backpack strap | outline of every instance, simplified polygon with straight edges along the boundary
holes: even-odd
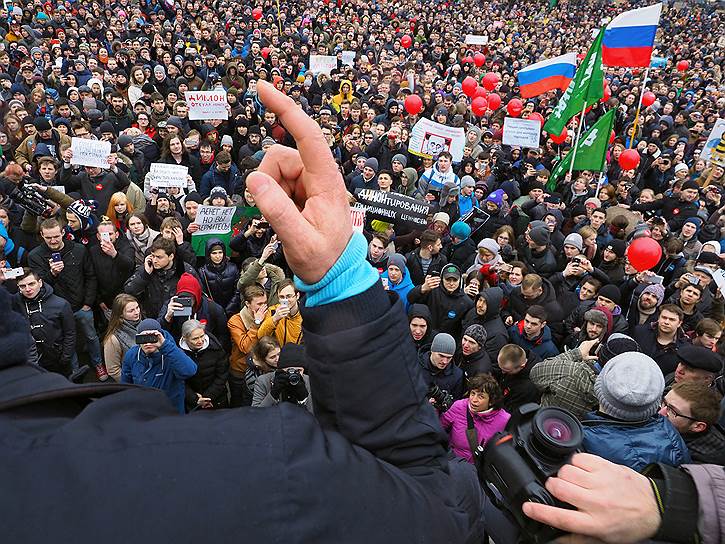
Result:
[[[466,406],[467,425],[466,434],[471,452],[475,457],[479,442],[473,419],[468,406]]]

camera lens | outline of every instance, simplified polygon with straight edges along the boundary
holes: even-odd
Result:
[[[547,407],[539,410],[534,417],[532,425],[534,445],[539,452],[548,457],[561,457],[572,453],[581,445],[583,432],[581,425],[575,417],[568,412],[559,408]]]

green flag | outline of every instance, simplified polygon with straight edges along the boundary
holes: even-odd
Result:
[[[605,164],[606,154],[614,122],[615,109],[611,109],[603,115],[591,128],[581,135],[575,157],[573,150],[569,152],[554,166],[547,184],[547,189],[551,191],[555,188],[557,179],[569,169],[573,160],[573,169],[582,170],[603,171]]]
[[[550,10],[554,8],[558,4],[558,0],[549,0],[549,8]]]
[[[603,97],[603,90],[602,53],[601,44],[605,28],[602,28],[583,61],[576,71],[575,76],[562,96],[556,107],[549,116],[543,128],[548,134],[560,135],[569,120],[580,112],[586,107],[594,104]]]

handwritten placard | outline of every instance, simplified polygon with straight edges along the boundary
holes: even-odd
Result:
[[[502,143],[505,145],[526,147],[531,148],[539,148],[541,124],[537,119],[525,119],[506,117],[504,120]]]
[[[91,167],[108,168],[108,158],[111,152],[111,143],[108,141],[95,140],[73,137],[71,141],[71,145],[72,155],[71,164]]]
[[[189,110],[188,116],[190,120],[228,120],[228,115],[226,90],[203,91],[189,91],[185,92],[185,97]]]
[[[183,188],[187,187],[188,167],[180,165],[157,163],[150,164],[150,172],[151,176],[150,181],[152,187],[174,187]]]
[[[199,229],[193,234],[223,234],[229,232],[231,228],[231,223],[237,207],[223,207],[200,205],[198,209],[195,223],[199,225]]]
[[[330,76],[331,70],[337,68],[337,60],[336,56],[314,55],[310,55],[310,71],[316,75],[322,73]]]

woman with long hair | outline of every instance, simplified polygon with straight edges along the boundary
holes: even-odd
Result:
[[[154,230],[149,227],[147,219],[143,213],[135,212],[129,215],[126,224],[126,236],[134,250],[134,254],[136,266],[142,265],[144,261],[146,253],[155,239],[159,236],[159,232]]]
[[[253,395],[255,384],[258,377],[269,372],[274,372],[277,367],[281,350],[278,342],[276,338],[272,336],[266,336],[259,339],[252,349],[246,360],[247,368],[244,376],[245,384],[247,389],[244,396],[246,400],[244,405],[250,405]]]
[[[126,352],[135,345],[136,328],[142,318],[140,306],[137,299],[132,295],[121,293],[116,296],[112,305],[108,326],[103,341],[104,358],[108,374],[115,382],[120,382],[122,362]]]
[[[119,232],[125,234],[127,227],[127,220],[134,211],[134,207],[128,199],[125,193],[119,191],[113,194],[110,200],[106,215],[114,224]]]
[[[143,95],[142,88],[147,81],[144,71],[142,66],[134,66],[131,71],[129,86],[128,91],[129,102],[131,106],[135,105],[137,101],[141,99]]]
[[[161,147],[161,153],[160,162],[168,164],[181,165],[188,167],[189,173],[194,180],[201,180],[201,167],[199,159],[195,156],[189,153],[185,146],[181,137],[177,135],[170,135],[163,140]]]

